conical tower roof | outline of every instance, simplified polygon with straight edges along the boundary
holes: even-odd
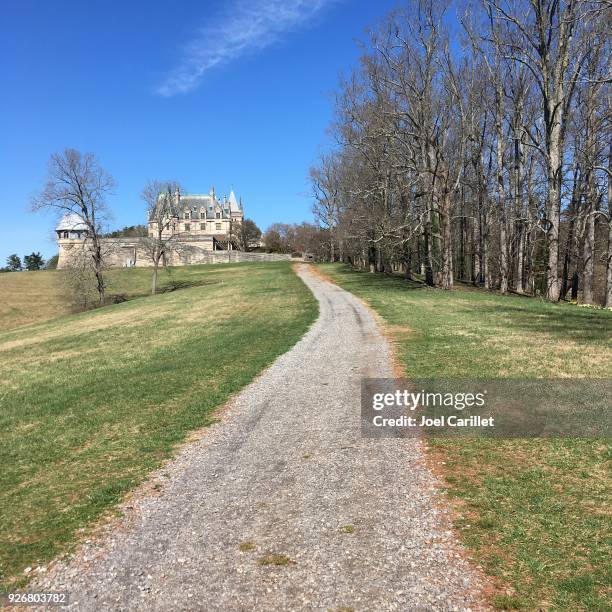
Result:
[[[234,192],[232,188],[229,198],[230,212],[239,212],[241,209],[239,204],[234,193]]]

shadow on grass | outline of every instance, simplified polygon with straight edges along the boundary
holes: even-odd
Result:
[[[166,293],[184,289],[186,289],[208,285],[218,284],[222,281],[214,280],[216,281],[202,280],[197,281],[181,280],[174,280],[167,283],[159,288],[158,293]]]
[[[534,302],[530,304],[522,301],[520,305],[502,303],[506,298],[500,297],[496,305],[480,304],[478,310],[484,315],[498,315],[512,317],[512,324],[513,328],[529,333],[545,333],[553,336],[587,344],[599,341],[612,340],[612,315],[604,311],[589,311],[569,306],[563,306],[557,307],[553,304]]]
[[[531,297],[514,295],[504,296],[473,287],[463,288],[450,292],[430,288],[418,281],[410,280],[397,276],[372,274],[345,266],[337,270],[347,285],[354,284],[367,291],[381,290],[403,292],[426,291],[429,298],[436,295],[439,300],[470,299],[470,305],[484,318],[511,318],[513,329],[530,333],[542,333],[574,341],[588,343],[612,339],[612,314],[604,310],[585,309],[565,304],[555,304]]]
[[[361,287],[367,288],[380,287],[384,286],[385,290],[391,287],[401,290],[412,290],[416,289],[425,290],[429,288],[421,281],[406,278],[401,276],[389,274],[377,274],[351,268],[350,266],[343,266],[335,272],[342,274],[347,283],[354,281],[358,282]]]

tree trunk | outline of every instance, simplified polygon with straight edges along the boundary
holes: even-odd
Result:
[[[565,300],[569,286],[569,273],[572,261],[572,254],[574,249],[576,218],[578,209],[579,181],[579,166],[575,164],[573,175],[572,196],[570,201],[569,218],[569,224],[565,250],[563,270],[561,290],[561,298]]]
[[[380,273],[385,271],[382,251],[379,245],[376,248],[376,272]]]
[[[102,306],[105,302],[105,287],[103,278],[100,270],[96,269],[95,275],[96,277],[97,288],[99,295],[99,304]]]
[[[497,174],[497,200],[500,230],[500,290],[504,295],[508,290],[508,252],[506,218],[505,201],[503,170],[503,106],[503,92],[501,89],[501,82],[498,81],[496,96],[496,152]]]
[[[608,165],[607,190],[608,208],[608,237],[607,252],[606,275],[606,288],[604,305],[608,308],[612,308],[612,141],[609,146]]]
[[[403,255],[404,275],[406,279],[410,280],[412,277],[412,250],[410,242],[406,240],[403,245]]]
[[[572,277],[571,294],[570,300],[576,302],[578,298],[579,280],[579,275],[577,269],[573,273]]]
[[[526,282],[527,290],[531,295],[535,295],[535,265],[536,235],[536,225],[535,220],[537,217],[537,206],[535,202],[533,179],[533,163],[530,163],[526,178],[526,204],[527,212],[526,243],[527,258],[526,261],[527,266],[526,277]]]
[[[476,234],[477,230],[477,225],[474,218],[471,221],[471,238],[470,242],[471,244],[470,248],[471,256],[470,267],[471,281],[473,285],[477,285],[480,273],[479,254],[479,250],[477,247],[477,238]]]
[[[427,214],[426,222],[424,226],[423,236],[425,251],[425,278],[427,286],[434,286],[433,267],[433,249],[431,237],[431,209],[428,209]]]
[[[451,193],[446,191],[443,195],[442,200],[442,208],[440,211],[441,251],[442,259],[441,282],[441,287],[446,290],[453,289],[453,260],[452,237],[451,206]]]
[[[517,263],[517,276],[515,285],[517,293],[524,293],[524,268],[525,246],[526,237],[525,234],[524,212],[525,206],[523,200],[523,180],[524,148],[522,139],[523,135],[522,120],[522,113],[523,109],[521,101],[518,106],[514,123],[515,147],[514,158],[515,156],[515,166],[514,170],[516,207],[516,211],[518,238]]]
[[[458,270],[458,278],[461,280],[465,280],[465,248],[466,230],[465,207],[464,191],[462,187],[461,194],[460,231],[459,263]]]
[[[152,286],[151,291],[152,295],[156,295],[157,284],[158,270],[159,264],[159,260],[158,260],[154,262],[154,265],[152,277]]]
[[[518,224],[518,240],[517,263],[517,268],[516,291],[521,294],[524,293],[524,283],[523,285],[524,270],[525,237],[524,224],[521,219]]]
[[[559,147],[554,147],[554,153],[551,151],[551,160],[549,164],[548,190],[547,205],[547,213],[548,229],[546,234],[547,238],[548,255],[547,268],[547,290],[546,295],[549,300],[558,301],[560,297],[559,260],[559,233],[560,213],[561,183],[560,179],[561,175],[560,159],[559,154]]]
[[[376,248],[372,245],[371,244],[368,248],[368,260],[369,272],[371,273],[375,273],[376,271]]]
[[[606,270],[606,287],[604,305],[607,308],[612,308],[612,205],[608,205],[608,240],[607,247]]]
[[[489,236],[488,217],[485,210],[481,215],[481,245],[482,249],[481,254],[481,277],[484,288],[488,290],[491,288],[491,283],[489,263],[489,255],[490,251],[489,244]]]
[[[94,272],[96,280],[96,286],[99,296],[99,305],[103,306],[105,302],[105,285],[102,270],[103,264],[102,251],[101,246],[96,235],[92,236],[92,257],[94,266]]]
[[[593,303],[594,250],[595,246],[595,214],[597,210],[595,176],[593,167],[596,163],[594,115],[594,92],[593,87],[590,83],[587,87],[586,102],[585,147],[585,161],[586,179],[585,184],[587,205],[584,231],[582,276],[583,292],[583,303],[589,304]]]
[[[592,208],[592,203],[589,203],[586,213],[584,233],[583,250],[583,263],[582,270],[583,292],[582,299],[583,303],[589,304],[593,304],[593,284],[594,262],[595,221],[594,211]]]

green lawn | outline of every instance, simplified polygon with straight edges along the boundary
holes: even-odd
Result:
[[[25,584],[24,568],[45,562],[73,546],[81,529],[92,523],[172,453],[188,432],[212,422],[213,410],[250,381],[277,356],[292,347],[317,316],[317,303],[287,262],[184,267],[172,270],[173,280],[201,285],[152,297],[140,298],[89,312],[65,316],[0,333],[0,525],[0,582],[4,589]],[[147,292],[150,270],[132,269],[113,271],[115,285],[132,294]]]
[[[443,473],[456,513],[456,524],[461,537],[498,586],[491,603],[500,608],[579,610],[612,610],[612,526],[611,448],[609,441],[570,439],[495,440],[438,438],[428,442],[432,466]],[[397,278],[354,272],[342,265],[321,265],[319,269],[339,284],[365,300],[383,317],[396,346],[398,357],[408,378],[554,378],[609,377],[612,372],[612,313],[520,297],[505,297],[471,289],[443,292]]]
[[[70,291],[64,279],[65,272],[60,270],[0,273],[0,332],[37,322],[51,320],[73,312]],[[151,287],[151,268],[113,268],[105,271],[104,277],[107,285],[107,299],[111,304],[116,296],[120,295],[127,299],[149,295]],[[160,271],[158,283],[160,292],[167,290],[172,286],[182,283],[199,283],[203,278],[202,273],[204,269],[211,269],[209,264],[207,267],[197,266],[170,267]],[[225,269],[228,264],[216,264],[213,269]]]

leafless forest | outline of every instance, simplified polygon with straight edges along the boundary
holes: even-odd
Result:
[[[427,284],[449,290],[459,281],[500,291],[543,295],[552,300],[569,299],[612,306],[612,170],[610,62],[611,3],[580,0],[489,0],[480,4],[443,6],[434,0],[411,2],[371,32],[358,69],[342,80],[337,95],[333,132],[338,146],[322,157],[311,171],[316,217],[325,238],[324,257],[333,261],[342,260],[373,272],[395,272],[424,279]]]

